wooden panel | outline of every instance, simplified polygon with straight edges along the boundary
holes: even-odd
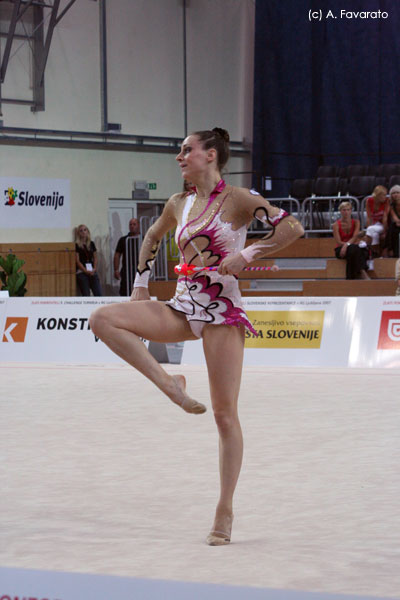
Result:
[[[389,280],[372,280],[368,281],[360,280],[317,280],[315,281],[304,281],[303,286],[303,291],[280,291],[254,290],[253,289],[241,287],[248,282],[240,281],[241,292],[243,297],[253,297],[262,296],[275,297],[308,296],[333,296],[391,296],[395,295],[396,285],[395,281]],[[149,287],[150,295],[155,296],[160,300],[167,300],[173,297],[177,282],[171,281],[169,282],[150,282]]]
[[[335,259],[327,260],[327,265],[326,269],[327,273],[327,279],[346,279],[346,261],[344,260]]]
[[[27,281],[26,286],[27,291],[26,296],[42,296],[42,276],[38,274],[27,274]]]
[[[309,258],[329,258],[334,256],[334,250],[336,243],[332,237],[321,238],[300,238],[288,247],[284,248],[277,252],[269,255],[269,258],[302,258],[300,257]],[[258,239],[256,238],[251,238],[246,240],[246,247]]]
[[[12,253],[26,262],[21,269],[27,274],[27,296],[76,296],[76,288],[75,243],[68,243],[20,244],[0,244],[0,255],[6,257],[8,253]]]
[[[54,273],[47,273],[42,275],[42,296],[57,296],[57,282],[56,284],[57,275]]]
[[[76,265],[75,252],[58,251],[56,254],[56,271],[59,273],[68,273],[75,270]]]
[[[321,280],[319,281],[305,281],[303,284],[303,295],[307,296],[395,296],[396,284],[394,280],[347,280]]]
[[[0,244],[0,253],[13,253],[17,255],[21,252],[27,252],[46,251],[51,252],[62,251],[66,251],[66,250],[75,252],[75,242],[62,242],[60,243],[16,243]]]
[[[275,297],[273,296],[282,297],[303,296],[303,291],[279,291],[257,290],[242,290],[242,297],[255,297],[259,296],[263,297],[267,296],[268,297]]]
[[[77,294],[76,289],[76,280],[75,273],[72,278],[68,273],[63,273],[56,275],[55,279],[56,291],[56,296],[74,296]]]
[[[372,272],[376,277],[380,278],[384,278],[395,279],[395,266],[398,259],[396,258],[379,258],[374,260],[374,268]]]
[[[174,261],[170,260],[168,262],[168,279],[171,280],[175,280],[177,279],[177,275],[174,271],[174,267],[178,264],[178,261]]]
[[[367,272],[371,279],[394,279],[395,275],[395,266],[397,259],[395,258],[380,258],[374,260],[374,269]],[[346,275],[346,264],[345,260],[333,259],[329,259],[327,262],[327,279],[345,279]]]
[[[326,269],[293,269],[285,268],[277,272],[265,271],[242,271],[238,276],[240,280],[248,279],[249,280],[255,279],[259,280],[272,279],[297,279],[301,280],[308,279],[326,279]]]
[[[171,299],[174,295],[176,287],[176,281],[164,281],[160,282],[149,282],[149,290],[150,296],[156,296],[159,300],[163,300],[163,301]]]

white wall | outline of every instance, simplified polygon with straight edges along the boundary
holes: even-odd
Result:
[[[59,129],[99,131],[101,123],[100,96],[100,53],[99,30],[99,4],[90,0],[78,0],[65,15],[55,29],[52,40],[45,73],[45,112],[32,113],[29,107],[3,104],[2,108],[4,125],[8,126],[51,129]],[[4,83],[2,87],[2,97],[32,100],[32,59],[26,42],[15,40],[12,46],[9,62]],[[33,27],[28,18],[29,11],[23,19],[25,29],[20,23],[15,33],[31,32]],[[60,10],[67,5],[67,0],[61,0]],[[5,38],[1,38],[2,54],[5,46]],[[2,26],[3,32],[7,23],[3,21]],[[3,13],[5,7],[0,9],[0,18]],[[111,0],[117,4],[120,0]]]
[[[108,92],[108,121],[122,124],[122,133],[184,137],[183,66],[183,20],[181,0],[107,0]],[[251,140],[252,125],[254,0],[189,0],[187,10],[188,126],[189,131],[218,125],[228,129],[233,140]],[[182,186],[174,155],[131,152],[0,145],[0,175],[71,179],[72,226],[85,222],[89,226],[107,262],[109,254],[107,210],[109,197],[131,197],[133,179],[144,179],[157,182],[157,191],[150,194],[154,198],[167,198]],[[70,9],[56,27],[45,73],[45,111],[33,114],[28,106],[2,105],[4,126],[97,132],[101,131],[99,5],[91,0],[79,0]],[[13,45],[6,78],[1,90],[3,97],[31,98],[29,51],[18,39]],[[72,241],[72,230],[42,229],[2,229],[0,222],[0,243]],[[231,171],[250,170],[250,159],[233,158],[228,166]],[[249,184],[249,178],[234,176],[227,179],[236,185]],[[0,43],[3,52],[5,41],[3,37]],[[61,7],[67,5],[67,0],[62,0]]]

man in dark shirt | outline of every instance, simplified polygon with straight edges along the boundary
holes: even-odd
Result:
[[[132,282],[136,271],[138,258],[139,246],[139,238],[140,228],[138,219],[132,218],[129,222],[129,233],[126,235],[120,238],[117,244],[114,256],[114,275],[115,279],[120,280],[120,296],[125,296],[130,295],[131,290],[127,291],[127,258],[126,254],[127,250],[127,245],[126,241],[128,237],[134,237],[134,238],[129,245],[128,252],[130,248],[131,267],[132,266],[130,275]],[[120,270],[121,257],[122,259],[122,266]]]

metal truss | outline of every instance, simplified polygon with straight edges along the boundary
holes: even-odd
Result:
[[[45,110],[44,75],[52,39],[55,28],[62,18],[77,0],[70,0],[64,8],[59,13],[61,0],[0,0],[0,19],[3,20],[1,8],[7,8],[4,21],[8,23],[8,32],[0,34],[6,41],[0,68],[0,115],[2,103],[18,104],[25,104],[30,105],[33,112]],[[13,43],[17,40],[24,40],[14,53],[15,54],[24,43],[29,43],[32,52],[33,78],[33,100],[25,100],[1,97],[1,85],[5,80]],[[29,35],[21,18],[26,14],[33,30]],[[17,34],[16,30],[19,22],[23,25],[25,35]],[[47,21],[47,29],[44,27]]]

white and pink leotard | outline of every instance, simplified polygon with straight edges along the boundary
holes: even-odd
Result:
[[[184,195],[180,194],[171,197],[169,211],[174,214],[177,223],[175,238],[180,254],[180,262],[205,267],[218,266],[224,258],[241,252],[247,263],[272,253],[297,239],[302,233],[301,225],[284,211],[272,206],[256,192],[228,185],[221,179],[209,198],[199,199],[195,192]],[[203,328],[205,324],[244,326],[256,334],[243,308],[237,276],[221,275],[216,271],[200,271],[192,275],[179,277],[174,297],[165,303],[171,308],[185,315],[193,332],[197,337],[201,337]],[[151,268],[159,243],[151,234],[144,240],[140,257],[136,287]],[[254,217],[270,224],[272,228],[264,237],[245,249],[247,229]]]

